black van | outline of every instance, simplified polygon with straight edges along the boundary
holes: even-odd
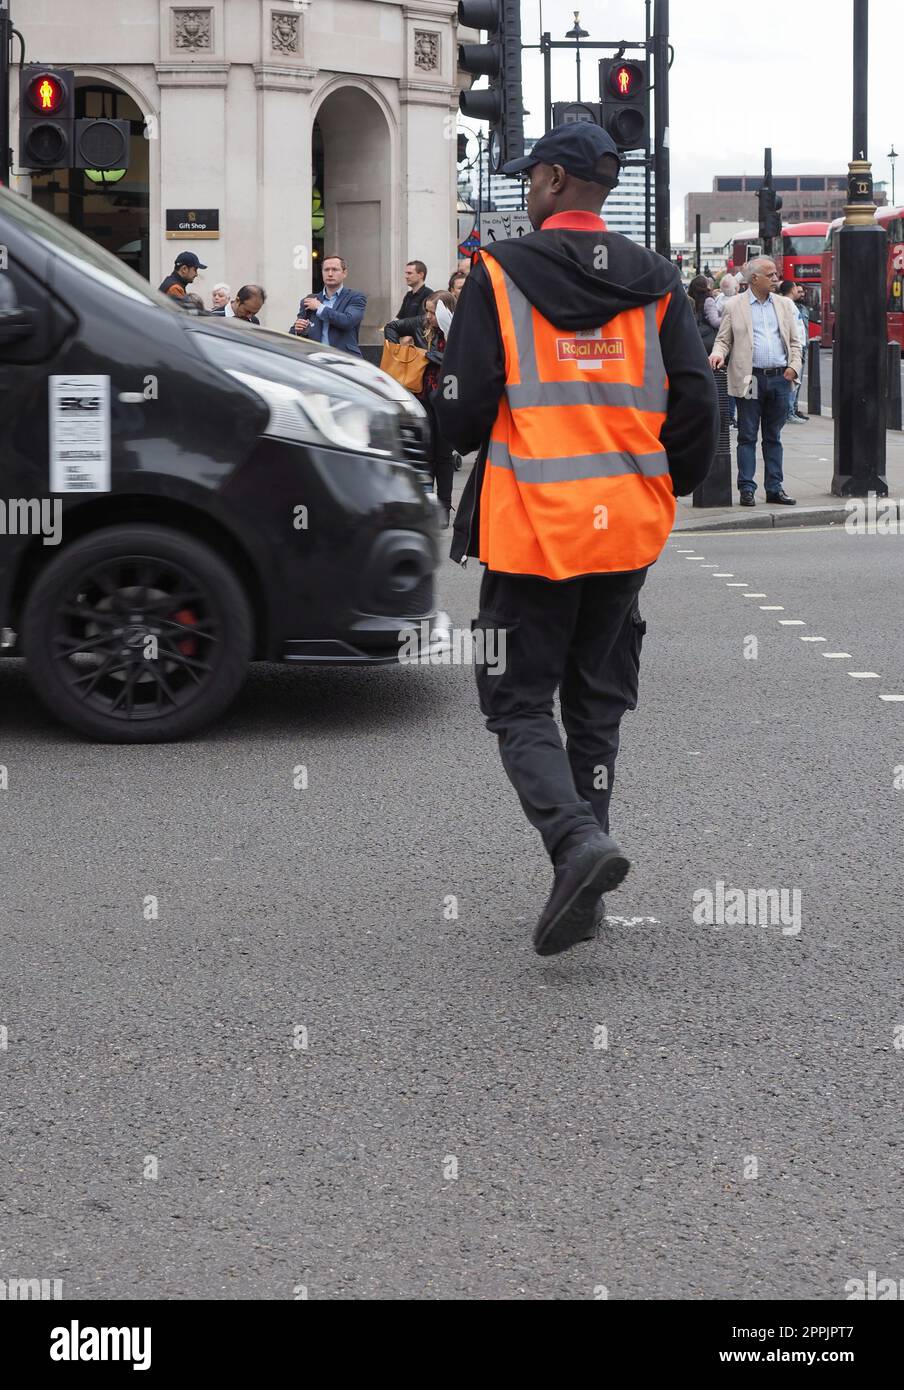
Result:
[[[24,655],[37,693],[51,712],[90,738],[130,743],[177,739],[200,729],[224,710],[238,691],[250,660],[367,665],[398,661],[402,628],[425,634],[424,658],[449,646],[448,618],[435,609],[434,574],[440,556],[436,506],[423,487],[427,419],[418,401],[386,375],[362,360],[287,335],[182,309],[88,239],[16,194],[0,187],[0,643],[4,655]]]

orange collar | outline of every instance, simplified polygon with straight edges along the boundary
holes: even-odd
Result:
[[[607,232],[606,222],[598,215],[586,211],[575,210],[556,214],[545,220],[539,230],[550,230],[554,229]]]

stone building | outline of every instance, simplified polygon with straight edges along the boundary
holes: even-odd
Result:
[[[319,263],[324,254],[341,253],[349,264],[349,284],[370,296],[362,341],[377,341],[377,329],[396,312],[404,291],[404,264],[413,257],[426,261],[432,285],[443,286],[456,263],[457,219],[456,136],[458,92],[468,79],[457,72],[457,6],[454,0],[212,0],[200,5],[152,0],[14,0],[13,19],[26,41],[26,61],[60,65],[76,72],[76,115],[106,115],[131,121],[130,167],[116,182],[76,169],[13,177],[12,186],[65,218],[158,284],[180,251],[194,250],[208,267],[195,285],[206,301],[215,282],[259,281],[269,291],[263,322],[281,329],[293,322],[300,296],[320,286]],[[18,115],[14,109],[11,130],[15,166]],[[186,232],[192,222],[206,230],[203,236]]]

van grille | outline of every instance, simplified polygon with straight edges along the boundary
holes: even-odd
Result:
[[[400,421],[399,426],[402,454],[402,460],[423,471],[429,469],[428,435],[426,423],[409,417]]]

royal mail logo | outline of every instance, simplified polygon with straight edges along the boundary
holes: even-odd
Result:
[[[557,355],[558,361],[585,361],[624,360],[626,355],[624,339],[618,338],[602,338],[592,339],[576,338],[556,338]]]

